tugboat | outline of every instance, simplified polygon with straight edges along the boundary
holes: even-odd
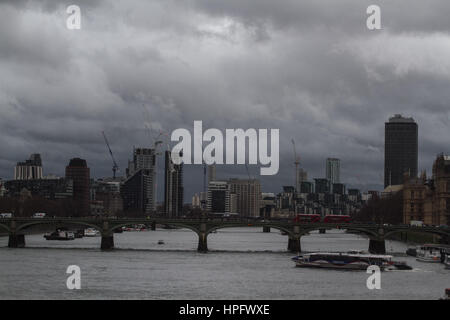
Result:
[[[59,240],[63,241],[68,240],[74,240],[75,238],[75,237],[74,233],[70,231],[66,231],[56,230],[56,231],[44,235],[44,238],[47,240]]]

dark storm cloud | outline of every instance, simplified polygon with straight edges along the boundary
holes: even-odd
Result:
[[[295,139],[302,164],[312,178],[325,176],[325,157],[342,158],[342,181],[366,189],[381,185],[383,180],[384,138],[384,122],[395,113],[413,116],[419,123],[420,149],[419,167],[429,170],[436,152],[450,152],[447,138],[449,129],[450,25],[447,1],[376,1],[382,11],[382,31],[366,30],[366,8],[372,1],[217,0],[161,1],[49,1],[0,1],[0,177],[11,178],[13,165],[35,151],[42,154],[46,173],[62,174],[69,159],[76,156],[86,158],[95,177],[110,175],[111,162],[100,131],[106,132],[123,173],[134,146],[151,146],[159,130],[168,133],[180,126],[192,130],[193,120],[203,120],[204,128],[280,128],[280,166],[278,176],[261,178],[264,190],[277,192],[281,185],[293,184],[293,153],[291,139]],[[191,166],[186,169],[186,199],[201,189],[201,167]],[[77,31],[66,30],[66,9],[68,4],[78,4],[82,11],[82,29]],[[247,177],[245,166],[219,166],[218,176],[224,178],[232,176]],[[250,175],[257,175],[259,168],[250,165]]]

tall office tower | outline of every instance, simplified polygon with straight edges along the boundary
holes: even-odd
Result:
[[[75,210],[77,216],[86,216],[90,214],[90,169],[88,168],[86,160],[78,158],[74,158],[70,160],[69,164],[66,168],[65,175],[66,179],[71,179],[73,182],[73,197],[76,206]]]
[[[403,184],[403,177],[404,173],[408,173],[410,177],[417,177],[418,169],[418,126],[413,118],[405,118],[398,114],[388,120],[390,121],[385,123],[385,155],[384,178],[384,183],[385,187],[392,185],[398,185]]]
[[[335,158],[327,158],[326,163],[326,179],[330,180],[331,185],[335,183],[340,183],[340,160]]]
[[[15,168],[14,173],[14,180],[31,180],[42,179],[43,175],[42,162],[40,154],[32,154],[29,159],[24,162],[18,162]]]
[[[236,194],[237,200],[237,212],[240,216],[247,217],[258,217],[260,214],[261,188],[259,180],[253,179],[248,180],[246,179],[230,179],[228,182],[230,186],[230,192]]]
[[[302,183],[307,181],[307,171],[302,168],[300,168],[297,173],[298,174],[297,183],[296,189],[298,193],[301,193],[301,189]]]
[[[230,185],[225,181],[213,181],[209,183],[208,189],[207,206],[208,212],[213,213],[230,213]]]
[[[184,196],[183,177],[183,165],[181,164],[178,165],[173,163],[172,158],[172,152],[168,150],[165,153],[165,175],[164,210],[166,217],[177,217],[182,215],[183,203]],[[178,155],[182,157],[182,154]]]
[[[133,205],[124,199],[124,209],[135,210],[139,211],[148,215],[156,211],[157,196],[156,161],[156,153],[154,149],[144,148],[134,148],[133,153],[133,160],[128,162],[128,169],[126,170],[127,180],[123,183],[128,186],[123,191],[128,194],[127,199],[132,195],[127,192],[137,192],[140,196],[141,200],[139,202],[139,206],[135,201]],[[136,174],[137,178],[133,178]],[[132,181],[126,182],[131,179]]]
[[[210,183],[212,181],[216,181],[216,168],[215,164],[213,164],[208,166],[208,183]]]

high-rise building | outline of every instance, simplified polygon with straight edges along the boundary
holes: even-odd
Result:
[[[208,186],[207,210],[211,213],[230,213],[230,185],[225,181],[211,181]]]
[[[131,192],[137,192],[140,196],[141,199],[138,206],[135,202],[133,206],[129,201],[124,199],[124,209],[128,208],[130,210],[140,210],[147,215],[156,211],[157,195],[156,166],[156,153],[154,149],[144,148],[134,148],[133,153],[133,160],[128,162],[128,169],[126,170],[127,176],[127,181],[123,182],[128,186],[122,190],[128,194],[126,199],[131,199],[132,195],[127,193]],[[132,177],[137,174],[136,178]]]
[[[66,172],[65,173],[66,179],[71,179],[73,182],[73,198],[76,204],[75,212],[77,216],[86,216],[90,214],[90,169],[88,168],[86,160],[78,158],[73,158],[75,159],[71,159],[69,164],[66,168]]]
[[[326,194],[330,193],[330,181],[327,179],[320,178],[316,178],[315,181],[315,193],[320,194]]]
[[[334,183],[332,186],[332,190],[333,194],[345,195],[344,194],[346,193],[346,189],[345,184],[339,183]]]
[[[237,200],[237,212],[240,216],[247,217],[258,217],[260,213],[261,190],[261,186],[259,180],[253,179],[230,179],[228,182],[230,186],[230,192],[236,194]]]
[[[177,164],[173,163],[172,158],[174,155],[172,155],[172,151],[169,150],[165,152],[165,177],[164,208],[164,212],[166,217],[177,217],[182,215],[183,203],[184,198],[183,175],[183,164]],[[175,156],[182,156],[182,154]]]
[[[418,126],[413,118],[405,118],[398,114],[388,120],[390,121],[385,123],[385,155],[384,178],[384,182],[385,188],[390,185],[398,185],[403,184],[403,176],[405,172],[411,177],[417,177],[418,169]]]
[[[309,194],[313,193],[313,186],[312,182],[307,181],[303,181],[301,184],[300,193],[302,194],[304,193]]]
[[[42,162],[40,154],[32,154],[29,159],[23,162],[18,162],[15,168],[14,173],[14,180],[29,180],[42,179],[43,175]]]
[[[335,183],[340,183],[340,160],[336,158],[327,158],[326,163],[326,179],[330,180],[331,185]]]
[[[195,193],[192,198],[192,207],[195,208],[200,208],[201,204],[200,199],[200,195],[197,193]]]
[[[153,200],[153,184],[152,182],[154,177],[150,174],[150,170],[144,169],[140,169],[132,175],[127,178],[122,184],[120,193],[123,200],[123,210],[128,214],[138,215],[142,214],[149,215],[153,213],[156,209]]]
[[[91,183],[91,200],[92,200],[102,205],[103,213],[109,215],[117,215],[123,211],[123,201],[122,197],[120,193],[120,182],[116,181],[98,180]],[[92,202],[91,204],[91,210],[92,208]]]
[[[301,187],[303,182],[307,181],[307,171],[302,168],[299,168],[297,172],[298,177],[296,181],[297,181],[296,191],[299,193],[301,193]]]
[[[216,168],[215,164],[213,164],[208,166],[208,183],[210,183],[212,181],[216,181]]]
[[[0,197],[3,197],[6,192],[6,188],[5,188],[3,180],[0,177]]]

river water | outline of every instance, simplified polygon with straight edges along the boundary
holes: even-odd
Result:
[[[450,287],[450,270],[445,270],[443,264],[421,263],[410,257],[397,257],[415,268],[411,271],[388,271],[381,274],[381,290],[368,290],[366,284],[368,274],[364,272],[309,269],[296,267],[290,259],[293,255],[286,252],[287,237],[272,229],[272,233],[263,233],[261,228],[237,228],[221,230],[208,236],[209,254],[196,253],[197,235],[190,230],[163,230],[136,232],[126,232],[114,235],[116,249],[111,252],[100,252],[100,237],[77,239],[70,241],[47,241],[40,235],[26,235],[26,249],[7,249],[7,237],[0,238],[0,299],[437,299],[442,297],[445,288]],[[302,251],[334,251],[367,250],[369,240],[361,236],[345,233],[339,230],[333,230],[323,234],[315,233],[302,237]],[[67,277],[66,270],[69,265],[78,265],[81,269],[81,290],[69,290],[66,286]],[[408,246],[400,242],[386,241],[386,250],[403,254]],[[158,240],[162,240],[166,243],[158,246]]]

